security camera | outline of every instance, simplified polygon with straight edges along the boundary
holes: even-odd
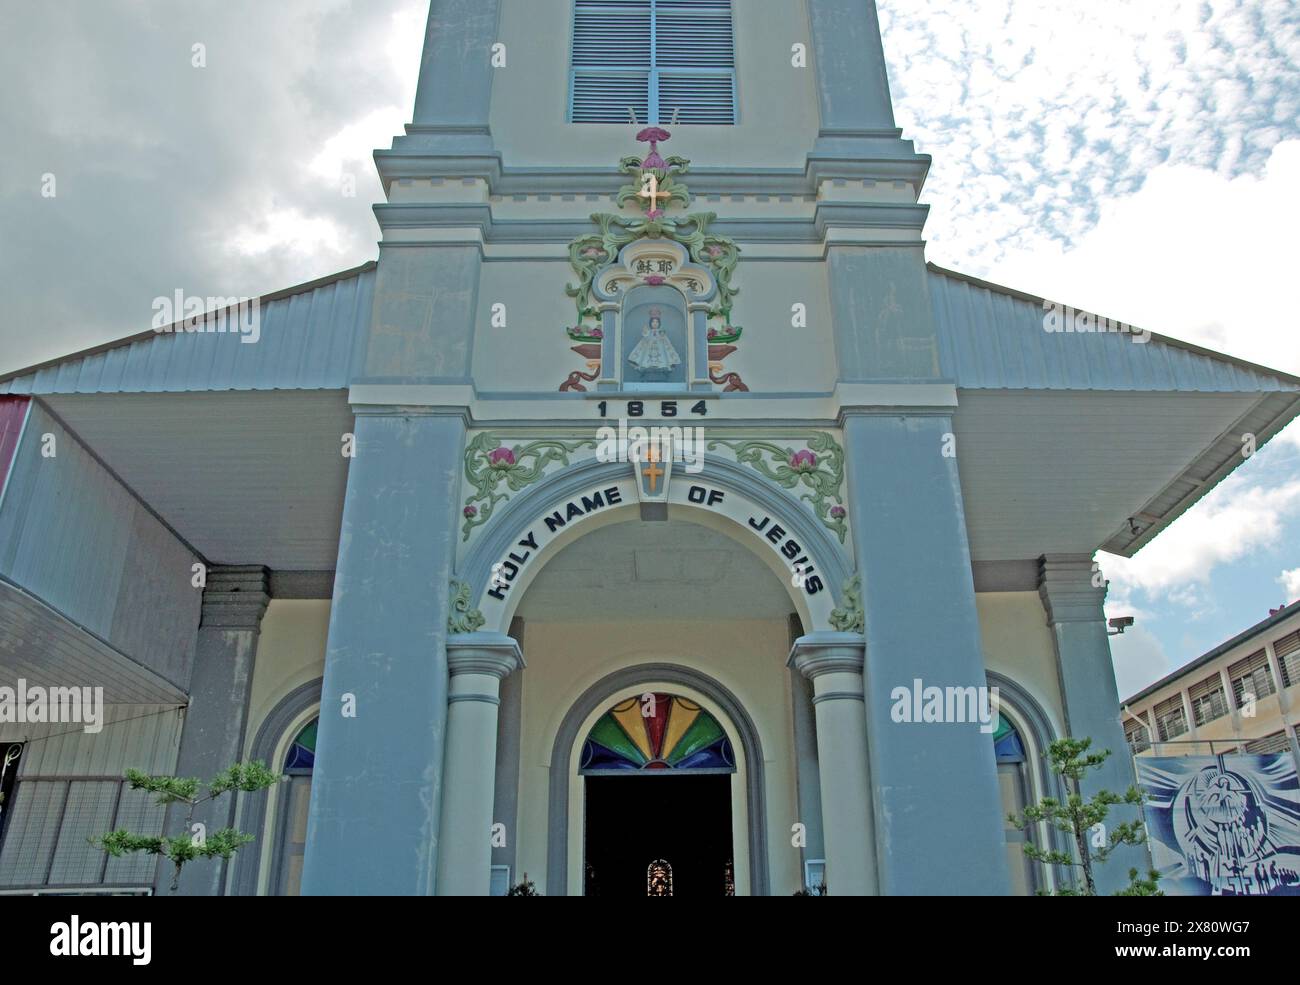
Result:
[[[1108,622],[1109,630],[1107,635],[1120,635],[1128,628],[1134,625],[1135,618],[1131,616],[1112,617]]]

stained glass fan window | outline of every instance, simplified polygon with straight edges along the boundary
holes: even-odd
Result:
[[[313,720],[302,729],[295,738],[286,756],[284,766],[285,771],[296,770],[312,770],[314,766],[314,753],[316,742],[318,720]]]
[[[1000,714],[997,729],[994,735],[995,754],[998,762],[1019,762],[1025,759],[1023,747],[1019,736],[1014,727],[1006,717]]]
[[[649,770],[735,772],[735,756],[729,739],[717,720],[699,705],[681,696],[657,693],[629,698],[614,706],[595,723],[584,742],[579,770],[584,774]]]

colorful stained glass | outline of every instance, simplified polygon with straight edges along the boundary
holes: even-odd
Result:
[[[684,697],[656,692],[626,699],[607,711],[592,727],[583,745],[580,771],[586,773],[614,771],[667,770],[703,770],[735,772],[734,752],[725,732],[713,716],[696,703]]]
[[[1022,762],[1025,758],[1024,750],[1019,736],[1014,726],[1005,716],[1000,714],[997,729],[994,734],[995,755],[998,762]]]
[[[284,766],[284,770],[311,770],[314,766],[314,762],[318,720],[314,719],[303,728],[294,739],[286,756]]]
[[[672,873],[672,867],[667,861],[659,859],[652,862],[647,869],[647,897],[673,896]]]

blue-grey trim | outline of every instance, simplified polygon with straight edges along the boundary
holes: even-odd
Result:
[[[1038,559],[996,561],[976,561],[972,563],[972,572],[976,592],[1038,592],[1040,563]]]
[[[296,570],[271,570],[270,575],[270,594],[273,599],[331,599],[333,594],[334,571]]]
[[[512,877],[516,870],[516,847],[518,839],[518,810],[521,755],[521,723],[526,671],[522,667],[519,671],[505,676],[500,682],[500,705],[498,713],[497,750],[494,777],[493,823],[504,823],[506,836],[504,845],[494,845],[491,852],[492,865],[507,865]],[[525,647],[525,620],[516,616],[509,628],[509,635],[519,644],[521,656]]]
[[[275,771],[277,765],[270,762],[277,746],[295,720],[305,711],[320,703],[323,678],[317,678],[295,688],[279,701],[259,726],[250,749],[249,759],[262,761]],[[232,895],[255,896],[261,859],[267,848],[263,841],[269,790],[263,790],[241,796],[239,829],[254,836],[254,841],[236,854],[234,877],[231,884]],[[270,845],[272,872],[278,864],[278,842]]]
[[[841,700],[852,700],[860,702],[865,702],[865,693],[862,691],[833,691],[813,696],[812,703],[815,705],[828,701]]]
[[[809,154],[803,167],[753,168],[692,167],[689,177],[693,198],[743,194],[766,194],[770,196],[814,197],[823,181],[834,178],[883,182],[906,181],[920,191],[932,160],[929,155],[917,154],[911,141],[901,140],[901,130],[886,131],[841,131],[818,134],[823,147]],[[609,167],[503,167],[501,153],[431,153],[398,136],[393,150],[375,150],[374,163],[387,189],[394,180],[473,176],[487,181],[491,196],[540,194],[612,197],[626,184],[626,177]],[[407,125],[407,136],[416,135],[418,128]]]
[[[522,244],[553,243],[562,246],[579,237],[593,233],[590,219],[570,218],[503,219],[495,217],[490,203],[379,203],[372,208],[381,229],[477,228],[479,237],[454,240],[383,241],[384,249],[418,246],[477,246],[481,243]],[[913,230],[920,234],[929,214],[928,204],[888,202],[822,202],[815,204],[809,217],[716,218],[709,226],[710,232],[751,243],[823,244],[829,228]],[[900,245],[894,242],[880,245]]]
[[[544,478],[512,499],[501,509],[472,546],[460,565],[458,575],[478,592],[487,582],[492,564],[509,551],[537,518],[550,510],[543,509],[557,500],[569,498],[600,482],[622,480],[630,475],[627,463],[605,463],[592,458],[575,464]],[[837,603],[843,603],[839,592],[852,573],[845,551],[805,506],[746,467],[715,456],[712,460],[706,456],[701,472],[681,475],[676,481],[705,482],[738,492],[767,510],[781,516],[790,532],[817,562],[825,584]]]
[[[448,696],[448,705],[463,702],[479,702],[499,707],[500,701],[497,696],[484,693],[467,693]]]
[[[757,896],[768,895],[770,885],[767,850],[765,763],[758,731],[742,704],[728,689],[700,671],[674,664],[652,663],[626,668],[612,673],[594,684],[581,695],[565,715],[553,745],[550,766],[547,883],[547,896],[564,896],[567,892],[568,866],[568,811],[571,755],[583,721],[621,688],[644,682],[662,682],[690,687],[707,696],[719,706],[737,731],[746,759],[751,894]]]

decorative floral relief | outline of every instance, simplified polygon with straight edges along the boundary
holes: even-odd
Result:
[[[672,216],[662,206],[690,206],[689,192],[679,178],[689,170],[689,160],[678,156],[661,157],[656,145],[671,138],[668,131],[658,127],[647,127],[636,134],[638,141],[650,143],[650,152],[643,160],[631,155],[621,160],[619,170],[634,180],[620,189],[615,202],[621,207],[633,199],[643,204],[644,214],[632,218],[621,214],[599,213],[590,216],[600,231],[571,241],[568,255],[578,280],[566,286],[566,294],[575,300],[577,322],[565,332],[578,345],[571,347],[587,360],[588,374],[572,372],[560,389],[586,391],[581,381],[594,379],[600,368],[600,352],[591,348],[603,338],[598,311],[592,300],[593,283],[601,270],[615,261],[622,247],[641,239],[668,239],[685,247],[692,261],[707,269],[716,284],[716,294],[706,316],[721,323],[707,328],[709,377],[729,390],[748,390],[735,372],[718,378],[722,360],[734,351],[743,329],[731,323],[731,314],[738,289],[731,284],[741,250],[731,238],[708,231],[717,216],[711,212]],[[651,287],[665,282],[664,271],[647,271],[642,281]],[[654,175],[655,197],[645,194],[647,177]]]
[[[746,464],[786,489],[802,489],[799,498],[809,503],[823,525],[835,532],[843,545],[847,531],[847,511],[843,504],[843,450],[830,433],[817,432],[807,440],[805,450],[781,446],[771,442],[717,439],[708,443],[710,451],[720,445],[734,451],[738,462]]]
[[[485,624],[485,618],[479,610],[473,607],[471,586],[466,582],[452,579],[450,583],[451,592],[447,631],[454,634],[475,632]]]
[[[865,616],[861,596],[861,582],[860,575],[855,574],[844,584],[843,591],[844,605],[832,610],[829,620],[834,629],[841,632],[865,633]]]
[[[472,530],[488,521],[496,504],[508,500],[510,493],[519,491],[543,476],[548,466],[555,463],[567,465],[571,453],[583,447],[596,448],[595,438],[568,441],[549,439],[532,441],[507,447],[494,434],[479,431],[468,444],[465,455],[465,478],[473,490],[467,498],[463,510],[463,540],[468,540]]]

